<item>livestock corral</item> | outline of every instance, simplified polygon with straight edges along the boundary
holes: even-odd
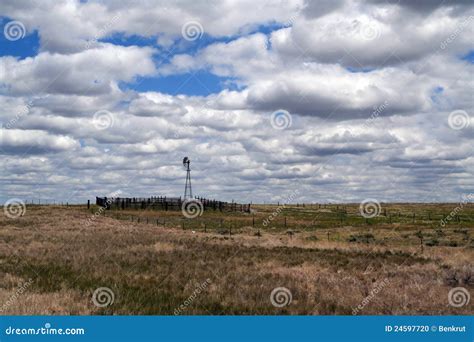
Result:
[[[166,211],[171,210],[182,210],[183,206],[189,205],[193,203],[199,205],[199,210],[208,210],[231,211],[250,212],[251,204],[239,204],[233,201],[231,202],[225,202],[211,199],[207,199],[200,197],[183,199],[180,197],[171,197],[155,196],[157,197],[142,198],[100,197],[96,197],[96,205],[108,209],[133,209],[162,210]]]
[[[374,213],[362,214],[360,204],[284,204],[235,206],[235,210],[215,210],[211,206],[188,215],[178,208],[170,210],[138,201],[137,206],[117,204],[108,206],[98,205],[27,205],[21,216],[0,216],[0,314],[153,314],[175,315],[212,314],[303,314],[316,315],[425,314],[429,315],[472,314],[474,306],[470,296],[474,288],[474,207],[472,203],[417,204],[409,203],[381,203]]]

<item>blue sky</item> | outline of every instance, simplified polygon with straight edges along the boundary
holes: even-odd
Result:
[[[180,94],[205,96],[213,93],[217,93],[227,87],[224,83],[231,78],[219,77],[205,70],[201,70],[196,72],[165,76],[139,77],[132,82],[124,82],[121,86],[125,89],[132,89],[138,91],[156,91],[174,95]],[[32,32],[28,32],[25,37],[19,41],[11,41],[6,39],[4,35],[0,35],[0,56],[14,56],[22,59],[35,56],[39,53],[40,45],[40,40],[37,29]],[[213,39],[210,37],[205,37],[200,44],[185,44],[181,47],[163,51],[155,55],[153,60],[158,65],[168,62],[170,57],[178,53],[195,53],[205,46],[212,44],[218,41],[228,41],[230,39]],[[115,34],[109,37],[100,40],[100,41],[116,45],[127,46],[148,46],[159,48],[156,42],[156,37],[142,37],[134,35],[126,38],[123,34]],[[13,19],[2,17],[1,20],[2,26]]]
[[[16,41],[11,41],[6,39],[5,35],[0,35],[0,56],[13,56],[21,58],[31,57],[38,54],[40,45],[38,33],[36,30],[32,32],[28,32],[23,39]],[[12,19],[5,17],[1,17],[1,23],[2,27]]]
[[[159,75],[144,77],[138,77],[131,82],[121,82],[121,89],[132,89],[140,92],[153,91],[174,95],[182,94],[192,96],[206,96],[227,89],[237,89],[233,77],[220,77],[210,72],[206,68],[196,71],[163,76]],[[179,54],[185,54],[194,55],[203,49],[217,43],[228,43],[242,35],[215,38],[205,33],[198,41],[189,42],[182,38],[171,47],[166,48],[159,45],[156,36],[146,37],[135,35],[126,35],[122,33],[114,33],[99,40],[99,42],[109,43],[113,45],[151,47],[158,49],[157,53],[153,56],[153,60],[156,65],[161,65],[169,63],[172,57]],[[37,29],[26,33],[26,37],[18,41],[9,41],[4,35],[0,36],[1,49],[0,56],[14,56],[20,59],[36,56],[40,50],[40,38]],[[284,28],[287,25],[276,23],[266,25],[260,25],[254,29],[247,32],[243,35],[251,35],[255,33],[261,33],[269,35],[274,31]],[[347,71],[357,73],[368,73],[374,71],[376,67],[348,66]],[[474,49],[458,58],[474,64]],[[0,22],[2,26],[13,19],[6,17],[0,17]]]

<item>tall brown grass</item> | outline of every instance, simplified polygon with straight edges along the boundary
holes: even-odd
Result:
[[[297,230],[291,234],[278,230],[262,230],[262,237],[255,236],[255,228],[242,229],[230,236],[219,234],[217,230],[203,231],[182,230],[180,226],[163,228],[152,224],[140,223],[99,216],[89,224],[84,224],[91,214],[81,207],[28,207],[25,216],[15,219],[0,217],[0,304],[3,314],[172,314],[188,300],[181,314],[270,314],[350,315],[362,302],[366,303],[356,314],[419,314],[436,315],[473,313],[473,301],[459,308],[449,305],[448,293],[451,288],[461,286],[472,292],[474,286],[473,249],[467,244],[454,247],[424,244],[422,252],[415,234],[417,226],[402,226],[396,231],[375,225],[368,228],[343,227]],[[102,308],[95,306],[91,299],[94,291],[100,287],[109,287],[115,295],[113,304]],[[292,302],[281,308],[272,305],[270,294],[275,287],[285,287],[291,291]],[[442,239],[462,239],[464,235],[449,231]],[[18,288],[30,278],[33,282],[18,296]],[[196,288],[208,279],[210,283],[195,297]],[[382,280],[384,285],[376,295],[370,295]],[[361,234],[372,234],[374,238],[357,240]],[[437,234],[433,229],[425,234]],[[468,239],[473,231],[468,228]]]

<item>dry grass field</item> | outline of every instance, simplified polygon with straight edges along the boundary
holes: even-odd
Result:
[[[474,314],[473,300],[459,307],[450,305],[448,294],[452,288],[462,287],[472,294],[474,287],[474,206],[466,203],[443,227],[439,222],[456,208],[457,204],[383,204],[381,216],[366,219],[358,215],[358,205],[347,205],[263,206],[254,206],[254,213],[230,213],[206,212],[197,219],[184,219],[180,212],[134,211],[115,211],[99,212],[96,206],[88,210],[83,206],[28,206],[24,216],[17,218],[0,217],[0,309],[2,314],[102,314],[227,315],[231,314],[364,315],[382,314],[403,315],[416,314],[439,315]],[[93,302],[94,294],[101,286],[110,289],[112,298],[104,306]],[[280,287],[288,289],[282,305],[272,303],[271,292]],[[275,218],[264,225],[263,221],[276,212]]]

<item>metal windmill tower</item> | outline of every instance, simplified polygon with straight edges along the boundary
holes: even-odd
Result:
[[[186,169],[187,173],[186,178],[185,190],[184,197],[185,201],[188,198],[192,198],[192,191],[190,169],[190,159],[187,157],[186,156],[183,160],[183,165]]]

